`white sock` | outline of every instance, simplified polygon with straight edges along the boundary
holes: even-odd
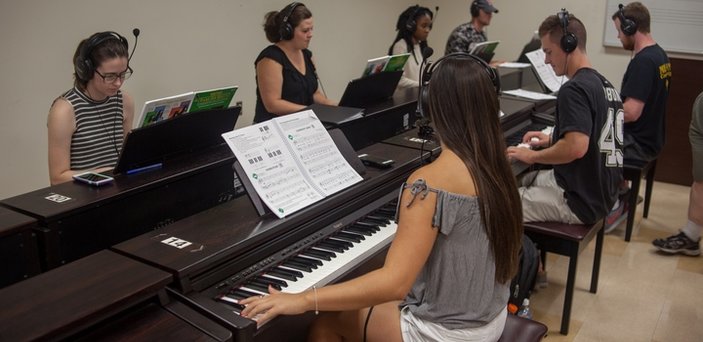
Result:
[[[616,210],[620,204],[620,203],[619,199],[617,199],[613,206],[611,210],[612,211]]]
[[[703,230],[703,226],[700,226],[690,220],[689,219],[687,223],[682,230],[683,233],[693,241],[697,241],[700,239],[701,235],[701,231]]]

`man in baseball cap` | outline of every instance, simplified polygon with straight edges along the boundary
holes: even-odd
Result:
[[[487,36],[484,28],[489,25],[492,18],[493,13],[498,13],[498,9],[494,7],[491,0],[473,0],[470,6],[471,21],[460,25],[452,31],[447,42],[445,50],[445,55],[450,53],[459,52],[469,52],[477,42],[478,43],[487,41]]]

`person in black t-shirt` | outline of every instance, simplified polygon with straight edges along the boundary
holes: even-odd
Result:
[[[522,178],[522,186],[519,190],[522,197],[524,222],[543,221],[554,221],[575,224],[581,223],[592,224],[603,218],[613,206],[617,199],[619,185],[622,180],[623,155],[622,151],[623,135],[623,110],[620,96],[609,81],[592,68],[585,50],[586,40],[586,31],[581,21],[563,9],[559,14],[547,17],[540,26],[539,33],[546,64],[550,64],[557,75],[566,75],[571,79],[562,85],[557,98],[555,127],[551,135],[536,131],[527,132],[522,140],[532,148],[512,147],[507,148],[508,157],[531,164],[535,163],[553,165],[553,169],[530,172]]]
[[[318,86],[318,80],[312,55],[308,47],[313,34],[313,21],[311,11],[303,4],[295,1],[280,11],[272,11],[266,14],[264,28],[268,40],[273,44],[267,47],[260,53],[255,62],[257,89],[257,100],[254,121],[256,123],[268,120],[280,115],[294,113],[314,103],[336,105],[336,102],[329,100]]]
[[[624,103],[625,119],[625,148],[624,152],[625,164],[641,167],[658,156],[665,142],[665,113],[670,81],[672,76],[671,65],[665,52],[650,35],[650,15],[648,9],[641,2],[634,2],[618,9],[612,16],[620,40],[624,49],[631,51],[634,55],[627,68],[622,81],[621,96]]]

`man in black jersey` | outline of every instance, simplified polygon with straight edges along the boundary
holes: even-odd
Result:
[[[625,164],[641,167],[658,156],[665,142],[665,113],[670,81],[672,75],[671,66],[667,55],[651,36],[650,31],[650,15],[648,9],[641,2],[634,2],[625,6],[621,6],[611,17],[618,32],[618,36],[624,49],[632,51],[633,56],[624,75],[620,94],[623,101],[625,126],[624,125],[625,141],[624,152]]]
[[[522,197],[524,221],[554,221],[575,224],[581,223],[592,224],[603,218],[617,201],[618,187],[622,180],[623,152],[623,110],[620,96],[609,81],[592,68],[586,52],[586,31],[582,22],[563,9],[559,14],[547,17],[540,26],[539,33],[546,64],[550,64],[557,75],[565,75],[570,79],[561,86],[557,99],[555,128],[550,136],[537,130],[526,133],[522,141],[531,147],[509,147],[507,151],[508,157],[532,164],[538,163],[554,166],[549,170],[534,171],[522,177],[522,186],[519,190]]]

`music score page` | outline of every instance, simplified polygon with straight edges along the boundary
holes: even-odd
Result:
[[[346,161],[323,125],[311,110],[284,116],[222,134],[262,201],[280,218],[293,213],[330,195],[359,182],[363,179]]]

